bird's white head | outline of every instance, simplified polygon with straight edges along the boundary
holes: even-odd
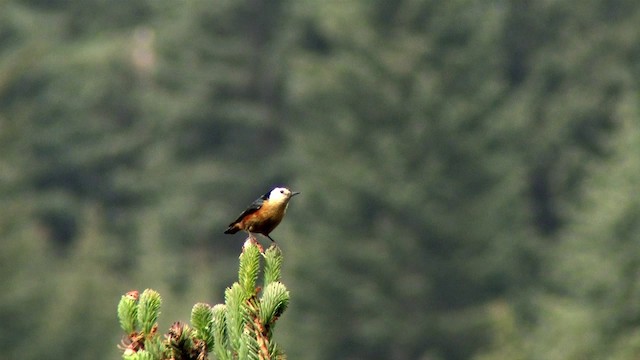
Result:
[[[293,192],[290,190],[286,188],[282,187],[276,187],[270,192],[269,197],[269,201],[272,201],[276,203],[286,203],[293,196],[299,194],[299,192]]]

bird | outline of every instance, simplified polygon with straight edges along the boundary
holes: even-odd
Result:
[[[283,218],[287,208],[290,199],[294,196],[300,194],[299,192],[293,192],[287,188],[283,187],[276,187],[258,198],[232,222],[224,233],[227,234],[234,234],[241,230],[248,232],[250,237],[253,238],[253,233],[263,234],[273,242],[276,242],[269,234],[277,227]]]

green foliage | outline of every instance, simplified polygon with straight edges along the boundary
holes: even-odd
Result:
[[[231,359],[283,359],[285,355],[272,339],[273,327],[289,304],[289,292],[281,282],[271,282],[264,290],[258,299],[260,289],[255,287],[256,278],[260,270],[260,259],[263,255],[261,246],[251,238],[246,241],[240,258],[238,281],[225,291],[225,304],[219,304],[212,307],[204,303],[198,303],[193,306],[191,314],[191,326],[175,321],[163,339],[157,332],[158,326],[157,322],[162,301],[159,294],[153,290],[147,289],[138,297],[136,290],[123,295],[118,306],[118,316],[122,328],[127,334],[121,345],[124,359],[192,359],[203,360],[207,358],[209,352],[213,352],[218,360]],[[269,257],[278,264],[282,264],[282,252],[269,249]],[[271,269],[271,276],[280,278],[279,270]]]
[[[153,327],[157,325],[156,323],[160,313],[161,299],[160,295],[155,291],[147,288],[140,296],[138,304],[138,308],[136,312],[132,312],[133,314],[137,313],[138,317],[138,322],[141,326],[141,329],[144,334],[151,334]],[[121,318],[121,324],[123,321]]]
[[[193,326],[195,331],[194,338],[204,342],[207,349],[213,349],[214,345],[214,314],[210,306],[204,303],[199,303],[193,306],[191,317],[191,323]]]
[[[219,317],[225,312],[226,327],[222,325],[220,321],[216,321],[216,333],[223,335],[221,344],[229,344],[232,349],[217,348],[215,352],[223,357],[227,354],[238,354],[239,358],[278,358],[284,356],[271,339],[273,325],[277,319],[287,307],[289,300],[289,293],[280,282],[271,282],[262,291],[262,296],[258,299],[259,288],[256,288],[256,281],[259,270],[261,258],[269,258],[273,263],[267,272],[265,260],[264,284],[274,278],[280,278],[280,268],[272,265],[282,263],[282,253],[273,245],[263,254],[260,246],[251,238],[245,242],[240,259],[239,281],[225,291],[225,307],[218,307]]]
[[[218,340],[214,342],[214,353],[218,360],[227,360],[232,359],[232,352],[229,337],[227,330],[226,305],[224,304],[218,304],[213,307],[213,318],[214,326],[213,337]]]
[[[154,360],[155,358],[152,354],[151,352],[145,350],[141,350],[135,353],[127,354],[123,355],[123,359],[128,360]]]
[[[244,329],[244,325],[246,318],[246,308],[242,305],[250,298],[243,291],[239,283],[234,283],[231,287],[226,289],[225,294],[225,304],[227,328],[227,332],[229,336],[229,341],[233,348],[238,349],[241,347],[242,341],[242,336]]]
[[[275,322],[287,308],[289,301],[289,292],[283,284],[279,282],[270,282],[263,291],[263,294],[261,298],[260,305],[259,314],[261,322],[265,326],[267,331],[270,333],[272,326]]]
[[[118,318],[120,322],[121,327],[126,333],[130,334],[134,332],[138,327],[138,294],[134,293],[123,295],[118,305]]]
[[[264,268],[264,280],[263,287],[265,288],[269,286],[272,282],[280,281],[280,277],[282,265],[282,260],[283,258],[279,247],[270,247],[265,251],[264,256],[265,265]]]
[[[260,269],[260,249],[256,246],[249,244],[249,246],[245,246],[240,256],[239,283],[243,294],[248,297],[252,296],[256,290],[256,283]]]

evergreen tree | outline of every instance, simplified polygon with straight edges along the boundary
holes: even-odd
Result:
[[[612,142],[613,152],[611,160],[594,171],[584,199],[576,210],[574,219],[550,260],[549,273],[551,295],[540,300],[540,330],[535,333],[537,342],[533,350],[539,353],[558,353],[560,358],[634,359],[640,349],[638,333],[640,322],[639,294],[637,285],[640,268],[637,258],[638,248],[636,233],[640,224],[637,220],[639,205],[634,193],[640,174],[640,162],[635,154],[640,148],[640,129],[636,120],[640,114],[640,99],[634,94],[621,104],[618,114],[620,125],[619,133]],[[540,346],[554,332],[558,336],[544,348]]]
[[[479,325],[484,322],[483,303],[505,292],[512,283],[527,278],[530,265],[519,260],[528,254],[523,242],[530,233],[526,208],[522,206],[524,172],[516,155],[507,151],[513,144],[501,142],[502,128],[490,118],[507,90],[498,58],[501,14],[493,4],[471,7],[463,1],[437,4],[406,2],[395,8],[364,1],[349,3],[349,10],[338,4],[303,5],[301,51],[293,55],[289,99],[292,116],[301,120],[293,129],[291,162],[306,169],[299,180],[311,189],[302,201],[309,218],[293,221],[312,241],[297,251],[329,254],[298,265],[297,286],[304,287],[306,306],[301,309],[292,308],[292,318],[312,317],[310,322],[298,321],[293,333],[323,340],[316,358],[355,357],[380,358],[465,358],[485,340]],[[331,297],[319,295],[329,290]],[[325,337],[327,327],[334,330]]]

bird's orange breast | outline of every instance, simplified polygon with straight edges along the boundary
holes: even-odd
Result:
[[[241,224],[241,228],[245,229],[251,232],[260,233],[267,235],[280,223],[286,210],[286,204],[278,205],[273,205],[266,202],[260,209],[242,219]]]

